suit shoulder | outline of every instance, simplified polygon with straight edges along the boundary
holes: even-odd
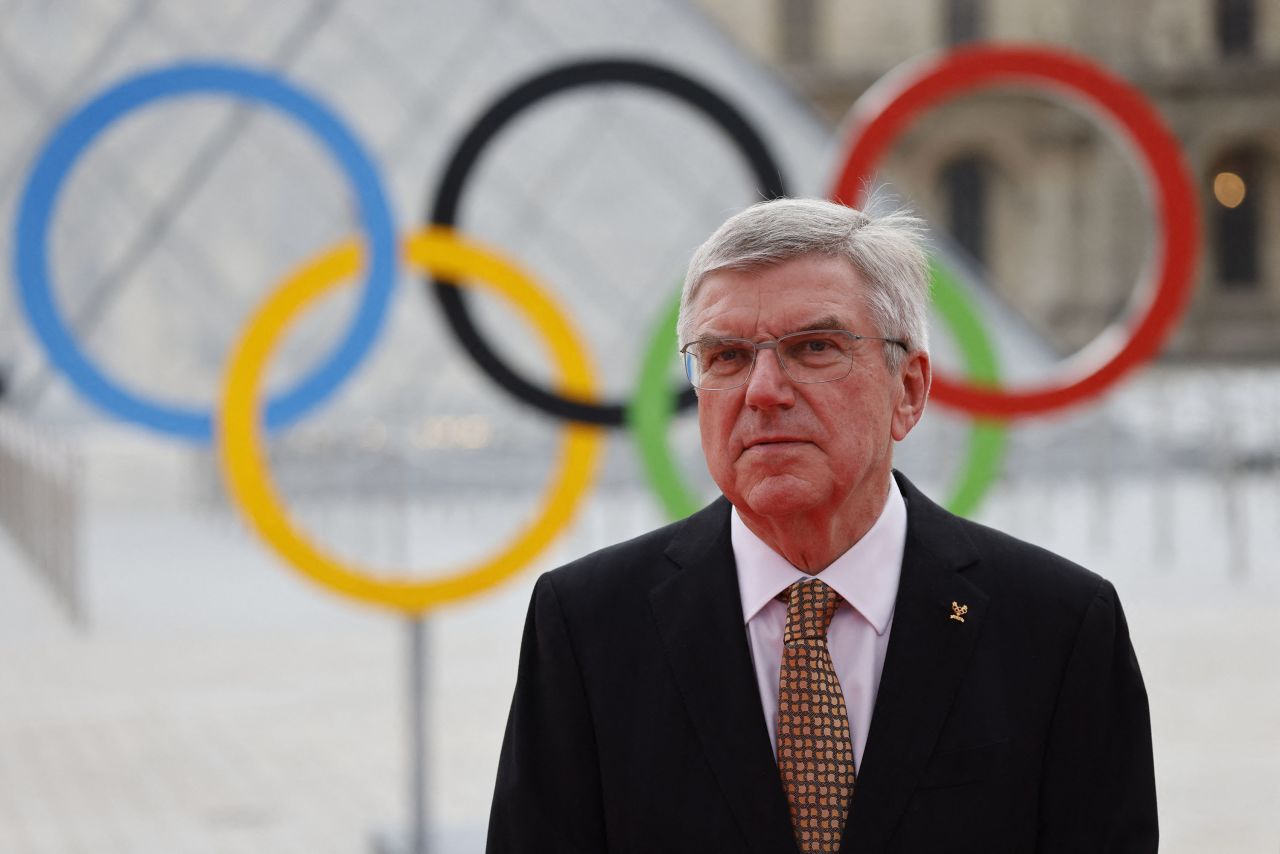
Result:
[[[558,597],[574,600],[611,596],[627,591],[648,590],[659,577],[673,570],[664,555],[666,548],[687,521],[682,519],[627,540],[597,550],[546,573],[543,580],[553,586]]]
[[[991,595],[1003,600],[1032,619],[1066,611],[1079,618],[1099,594],[1114,596],[1114,588],[1099,575],[1058,554],[998,530],[953,514],[933,502],[898,472],[898,482],[908,506],[908,541],[944,564],[957,566],[963,575]]]
[[[980,560],[970,572],[975,581],[1036,613],[1045,613],[1045,608],[1081,619],[1085,611],[1097,596],[1103,594],[1114,597],[1113,587],[1103,577],[1056,553],[985,525],[961,519],[960,524],[978,552]]]

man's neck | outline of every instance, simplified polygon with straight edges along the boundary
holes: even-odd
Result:
[[[815,575],[821,572],[860,540],[874,525],[884,510],[889,488],[887,480],[882,487],[861,490],[833,512],[831,507],[817,508],[813,511],[785,516],[766,516],[753,513],[749,507],[738,507],[737,511],[744,524],[767,545],[798,569]]]

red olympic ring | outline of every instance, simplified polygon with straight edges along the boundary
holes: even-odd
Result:
[[[1199,222],[1196,193],[1176,139],[1138,89],[1089,61],[1062,51],[1042,48],[981,45],[922,60],[884,78],[861,97],[850,112],[847,155],[830,197],[845,204],[855,204],[869,185],[876,165],[910,121],[927,109],[965,93],[1000,85],[1019,84],[1054,92],[1078,100],[1118,126],[1139,157],[1147,182],[1154,186],[1157,211],[1157,260],[1138,282],[1127,317],[1103,332],[1094,342],[1064,362],[1056,375],[1040,383],[1008,391],[979,386],[935,373],[931,395],[941,403],[972,414],[1011,418],[1047,413],[1097,396],[1134,368],[1155,356],[1188,306],[1199,248]]]

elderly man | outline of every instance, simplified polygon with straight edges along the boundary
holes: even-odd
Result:
[[[686,370],[698,392],[701,439],[708,466],[724,497],[686,519],[543,575],[533,593],[490,821],[488,851],[666,854],[673,852],[1071,852],[1148,852],[1158,847],[1147,699],[1117,595],[1110,583],[1046,551],[946,513],[892,470],[892,449],[922,417],[931,377],[926,335],[927,275],[919,221],[901,214],[877,218],[825,201],[779,200],[756,205],[730,219],[693,255],[678,324]]]

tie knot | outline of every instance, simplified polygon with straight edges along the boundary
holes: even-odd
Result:
[[[825,639],[830,622],[842,599],[833,589],[817,578],[794,582],[788,589],[788,606],[786,626],[784,632],[784,644],[789,645],[802,639]]]

